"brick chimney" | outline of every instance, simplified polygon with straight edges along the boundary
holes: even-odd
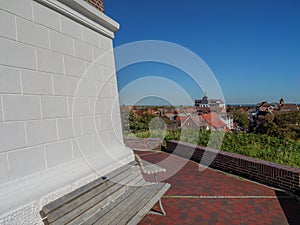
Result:
[[[104,12],[104,7],[103,0],[83,0],[87,2],[94,7],[103,12]]]

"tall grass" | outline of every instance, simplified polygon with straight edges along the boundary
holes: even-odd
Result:
[[[220,150],[239,154],[281,164],[286,165],[293,167],[300,168],[300,142],[293,140],[286,140],[261,134],[235,133],[226,133],[223,140]],[[193,144],[197,144],[201,146],[207,146],[209,139],[210,139],[211,131],[199,130],[192,129],[183,131],[178,129],[174,130],[167,130],[164,140],[179,140]],[[138,132],[131,136],[142,138],[157,137],[163,138],[162,133],[158,132],[152,132],[144,131],[142,132]]]

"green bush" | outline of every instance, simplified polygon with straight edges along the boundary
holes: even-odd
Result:
[[[221,146],[221,150],[234,153],[240,154],[246,156],[257,158],[268,161],[286,165],[293,167],[300,168],[300,142],[293,140],[286,140],[262,134],[234,133],[226,133]],[[165,137],[165,140],[179,140],[193,144],[197,144],[201,146],[207,146],[209,142],[211,131],[193,129],[183,130],[177,129],[175,130],[168,130]],[[150,131],[144,131],[142,132],[136,132],[134,136],[141,138],[145,138],[150,137]],[[218,133],[214,136],[219,140],[215,141],[218,143],[224,134],[218,134]],[[211,142],[209,147],[213,147],[214,143],[215,142]],[[152,131],[151,137],[155,136]],[[159,133],[157,137],[161,137]]]

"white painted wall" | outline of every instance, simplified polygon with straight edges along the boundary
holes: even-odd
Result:
[[[71,8],[56,0],[0,0],[0,7],[0,224],[37,224],[41,223],[38,213],[42,205],[68,192],[98,176],[103,175],[129,161],[133,160],[132,151],[123,145],[114,61],[112,40],[114,31],[118,30],[118,24],[106,16],[102,12],[98,12],[82,0],[69,0]],[[76,6],[82,7],[96,16],[97,22],[102,21],[102,26],[82,15]]]

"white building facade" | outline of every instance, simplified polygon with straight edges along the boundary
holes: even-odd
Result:
[[[133,152],[127,148],[123,144],[112,41],[119,24],[83,0],[0,0],[0,7],[0,224],[42,224],[39,212],[43,205],[133,160]]]

